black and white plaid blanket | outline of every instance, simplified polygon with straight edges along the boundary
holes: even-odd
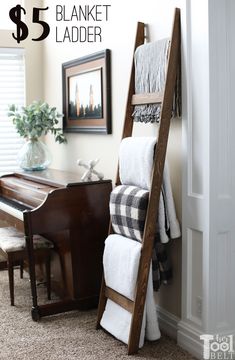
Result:
[[[152,256],[152,261],[153,283],[153,287],[155,291],[158,291],[161,285],[162,284],[167,285],[172,278],[173,277],[173,273],[172,264],[170,256],[170,247],[171,241],[167,243],[161,243],[160,237],[158,233],[155,239]]]
[[[149,191],[141,189],[135,186],[121,185],[113,189],[110,198],[110,211],[111,221],[114,233],[127,237],[140,242],[142,241],[144,229],[149,196]],[[154,245],[152,261],[153,271],[153,280],[154,290],[158,290],[161,283],[166,284],[172,276],[172,271],[166,248],[167,248],[166,244],[162,244],[160,241],[159,234],[156,233],[156,237]],[[157,230],[157,223],[156,228]]]
[[[110,199],[110,208],[111,222],[115,233],[120,234],[127,237],[141,242],[142,240],[145,222],[147,208],[148,204],[149,192],[146,190],[141,189],[135,186],[121,185],[118,186],[112,191]]]

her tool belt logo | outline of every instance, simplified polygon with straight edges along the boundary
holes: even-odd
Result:
[[[233,340],[233,335],[223,336],[217,334],[217,335],[204,334],[200,336],[200,340],[203,340],[204,344],[203,345],[203,359],[206,360],[211,360],[215,359],[222,360],[226,360],[235,359],[235,356]]]

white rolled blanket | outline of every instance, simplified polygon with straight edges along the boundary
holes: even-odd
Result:
[[[125,237],[121,235],[115,234],[111,234],[105,241],[105,247],[103,257],[103,262],[105,281],[106,285],[116,291],[120,293],[130,299],[134,300],[138,269],[142,245],[142,244],[137,241],[132,240]]]
[[[153,165],[154,151],[156,143],[156,137],[128,137],[123,139],[120,145],[119,158],[119,171],[121,183],[125,185],[133,185],[139,187],[143,189],[149,190],[151,185],[152,169]]]
[[[103,259],[105,284],[109,287],[130,299],[134,300],[137,276],[142,244],[135,241],[124,237],[120,235],[112,234],[114,235],[109,235],[105,242],[105,247]],[[127,344],[128,342],[131,323],[131,314],[127,311],[112,301],[108,299],[104,313],[101,322],[101,326],[117,338]],[[158,325],[155,301],[154,299],[152,277],[152,270],[150,265],[150,270],[146,298],[146,302],[143,319],[140,338],[139,347],[143,346],[145,337],[149,340],[156,340],[160,338],[160,333]]]
[[[150,190],[151,185],[153,162],[156,143],[156,137],[129,137],[123,139],[120,146],[119,159],[119,170],[121,183],[125,185],[132,185],[140,187],[140,188]],[[180,237],[181,233],[179,223],[177,219],[171,185],[170,181],[169,168],[166,162],[163,174],[163,181],[162,192],[160,196],[158,219],[158,230],[160,234],[161,243],[167,243],[169,240],[166,230],[168,230],[165,225],[166,221],[170,230],[170,235],[171,239]]]

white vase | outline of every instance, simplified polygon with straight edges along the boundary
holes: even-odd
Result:
[[[23,146],[19,152],[18,154],[18,158],[17,158],[19,166],[24,170],[32,171],[36,170],[37,171],[43,170],[47,168],[51,162],[51,155],[49,150],[47,146],[38,139],[36,138],[32,138],[34,139],[29,139]]]

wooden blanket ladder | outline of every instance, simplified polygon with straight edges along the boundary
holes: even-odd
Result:
[[[141,256],[139,266],[136,288],[136,293],[134,302],[106,286],[104,279],[102,281],[98,311],[97,324],[97,328],[100,328],[100,323],[105,307],[107,299],[110,299],[131,313],[132,317],[128,345],[128,355],[136,353],[139,347],[139,341],[144,309],[148,279],[150,265],[151,263],[153,246],[156,229],[156,221],[160,196],[167,145],[170,125],[170,121],[172,116],[172,107],[178,69],[180,58],[180,11],[177,7],[175,10],[168,61],[165,86],[163,93],[134,94],[135,90],[135,75],[134,60],[132,67],[123,133],[123,138],[132,136],[133,124],[132,114],[134,105],[153,103],[161,103],[161,112],[157,143],[154,160],[153,169],[152,181],[146,218],[142,246]],[[144,43],[144,23],[138,23],[135,44],[135,49]],[[118,175],[116,185],[120,185],[119,173]],[[110,233],[112,233],[112,226],[110,225]]]

